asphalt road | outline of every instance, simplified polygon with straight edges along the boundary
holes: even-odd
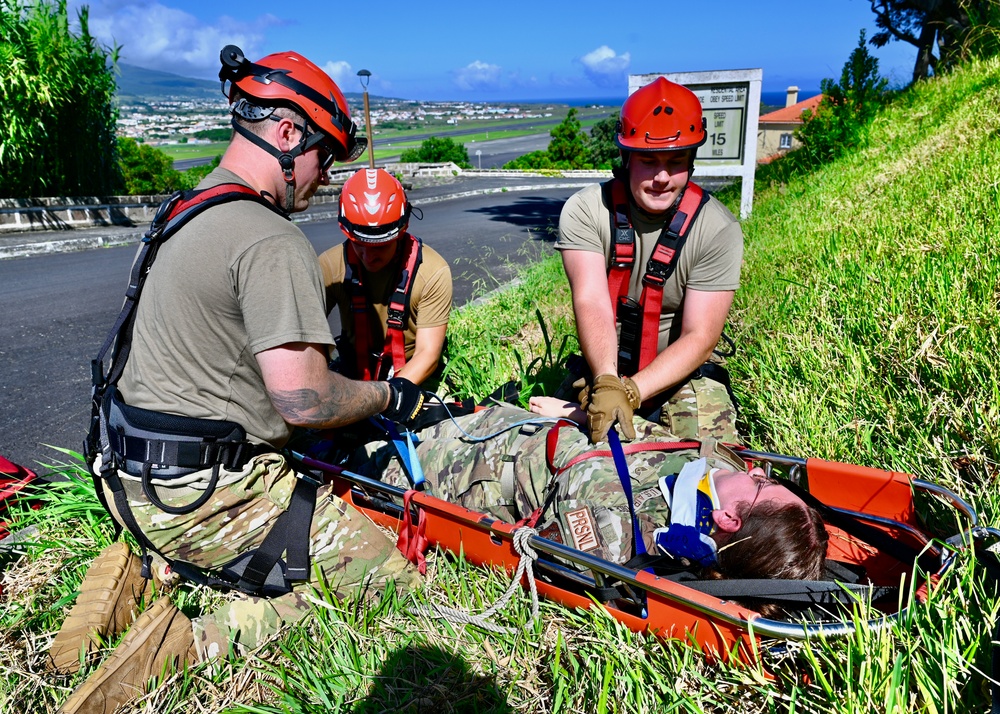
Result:
[[[0,261],[0,302],[3,306],[0,333],[0,454],[32,468],[61,461],[66,457],[46,445],[79,450],[89,416],[90,360],[94,357],[118,313],[135,247],[125,247],[31,257]],[[524,192],[495,193],[427,204],[423,207],[424,219],[411,221],[411,231],[436,248],[451,262],[455,280],[455,305],[463,305],[478,294],[505,283],[528,258],[550,251],[561,203],[577,189],[563,188]],[[299,224],[319,252],[343,241],[336,222],[325,220]],[[442,195],[446,186],[424,191],[430,195]],[[419,199],[420,190],[410,194]]]

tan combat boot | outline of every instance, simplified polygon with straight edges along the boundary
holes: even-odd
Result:
[[[141,576],[140,558],[131,552],[125,543],[117,542],[103,550],[91,565],[82,583],[77,600],[56,636],[49,650],[48,669],[64,673],[74,673],[80,669],[82,648],[88,654],[98,649],[98,639],[106,640],[124,632],[134,619],[138,611],[138,602],[143,598],[148,598],[151,592],[150,582]]]
[[[59,714],[112,714],[118,707],[142,695],[150,678],[161,676],[170,665],[179,668],[196,661],[192,622],[176,608],[167,596],[159,598],[148,610],[141,614],[110,657],[82,684],[58,710]]]

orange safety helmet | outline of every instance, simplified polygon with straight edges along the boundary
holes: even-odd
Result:
[[[706,125],[700,101],[692,91],[681,85],[660,77],[632,93],[623,104],[616,130],[615,142],[623,152],[640,151],[672,151],[694,149],[704,144],[707,138]]]
[[[350,240],[368,244],[380,244],[394,241],[405,232],[412,208],[406,198],[402,184],[384,169],[361,169],[348,178],[344,184],[339,197],[339,221],[342,229]]]
[[[247,60],[241,49],[233,45],[226,45],[220,54],[222,66],[219,73],[223,91],[232,105],[236,89],[243,95],[258,101],[261,106],[248,106],[247,102],[233,108],[239,115],[251,120],[267,118],[271,113],[265,107],[291,105],[299,110],[313,127],[322,134],[301,150],[304,151],[326,137],[336,160],[343,162],[353,161],[361,155],[367,146],[367,139],[356,137],[357,127],[350,117],[348,104],[340,89],[326,73],[309,60],[295,52],[282,52],[271,54],[254,63]]]

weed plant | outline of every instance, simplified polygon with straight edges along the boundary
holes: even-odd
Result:
[[[972,65],[908,90],[874,120],[854,151],[808,176],[759,187],[753,217],[745,222],[746,264],[730,324],[741,350],[728,362],[743,410],[747,441],[752,447],[907,471],[954,488],[971,501],[987,525],[997,524],[1000,268],[996,248],[1000,223],[1000,59]],[[996,592],[976,560],[963,550],[925,602],[917,601],[905,583],[900,596],[907,615],[883,628],[868,624],[878,614],[860,603],[852,617],[854,633],[841,639],[817,637],[803,643],[763,642],[761,667],[711,663],[688,645],[630,633],[600,610],[577,612],[543,602],[540,621],[531,622],[526,598],[516,599],[499,618],[512,632],[498,635],[413,615],[409,608],[434,601],[477,613],[499,598],[507,578],[438,554],[421,589],[360,602],[338,600],[320,589],[314,615],[247,657],[173,675],[127,711],[333,712],[971,712],[988,710],[989,642],[998,607]],[[16,517],[39,528],[28,556],[5,570],[5,603],[0,615],[0,711],[52,711],[87,674],[59,678],[44,673],[41,657],[78,586],[85,563],[111,536],[82,475],[59,491],[48,490],[45,508]],[[556,258],[531,267],[519,284],[457,314],[449,330],[452,353],[449,367],[466,392],[479,397],[510,378],[525,378],[540,390],[552,383],[547,368],[574,347],[568,293]],[[192,613],[220,596],[193,591],[181,604]]]

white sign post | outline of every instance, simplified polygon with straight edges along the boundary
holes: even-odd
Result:
[[[756,152],[762,73],[762,69],[748,69],[656,74],[628,75],[628,94],[661,76],[691,89],[698,97],[702,105],[708,136],[706,143],[699,148],[696,157],[696,176],[738,176],[742,178],[740,217],[745,218],[750,215],[752,207],[756,161]]]

